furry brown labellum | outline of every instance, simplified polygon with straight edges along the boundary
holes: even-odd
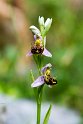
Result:
[[[31,52],[34,54],[42,54],[44,50],[44,47],[43,46],[39,46],[33,45],[31,48]]]
[[[44,50],[44,48],[41,40],[40,39],[36,39],[35,43],[33,44],[31,48],[31,52],[34,54],[42,54]]]
[[[51,77],[48,77],[44,79],[45,83],[48,85],[56,85],[57,84],[57,80],[56,79]]]
[[[51,74],[50,69],[51,68],[47,67],[44,78],[45,83],[48,85],[53,85],[57,84],[57,81],[55,77],[51,77]]]

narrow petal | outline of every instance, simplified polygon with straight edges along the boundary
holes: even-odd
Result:
[[[44,76],[39,76],[31,85],[31,87],[36,87],[40,86],[44,84]]]
[[[41,70],[42,73],[44,73],[48,66],[50,68],[53,66],[49,63],[45,65]]]
[[[26,56],[30,56],[34,54],[31,53],[31,51],[27,53]]]
[[[44,50],[42,54],[48,57],[52,57],[52,55],[45,47]]]

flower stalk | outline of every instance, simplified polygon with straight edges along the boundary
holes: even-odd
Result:
[[[43,89],[43,85],[39,87],[38,90],[37,103],[37,124],[40,124],[41,112],[41,105],[42,97]]]
[[[39,29],[33,25],[29,27],[31,28],[30,29],[34,35],[34,40],[32,44],[30,52],[27,53],[27,56],[31,56],[33,55],[34,60],[37,66],[38,71],[39,73],[39,77],[35,80],[34,76],[33,75],[32,71],[31,70],[31,75],[33,83],[32,82],[31,86],[34,90],[35,96],[36,96],[37,108],[37,123],[35,124],[40,124],[41,118],[41,104],[42,100],[43,88],[45,84],[46,84],[51,87],[57,84],[57,81],[55,76],[54,78],[51,74],[51,69],[52,65],[49,63],[44,66],[43,67],[42,61],[42,57],[43,55],[47,57],[52,57],[52,55],[46,48],[46,36],[50,28],[52,23],[52,19],[48,18],[44,23],[44,17],[40,17],[40,15],[38,21],[39,25],[40,29]],[[50,106],[45,116],[43,124],[47,124],[48,122],[48,121],[50,114],[52,106],[50,104]]]

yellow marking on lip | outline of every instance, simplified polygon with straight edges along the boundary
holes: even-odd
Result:
[[[50,75],[51,71],[50,73],[50,69],[47,69],[45,73],[46,75]]]
[[[36,47],[37,46],[41,46],[39,45],[42,44],[42,41],[39,39],[38,38],[35,42]]]

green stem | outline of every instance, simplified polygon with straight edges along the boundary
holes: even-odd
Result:
[[[43,85],[38,88],[38,93],[37,106],[37,124],[40,124],[41,112],[41,105],[42,97]]]
[[[41,98],[38,98],[37,103],[37,124],[40,124],[40,120],[41,112],[41,103],[39,99]]]
[[[37,55],[33,55],[33,57],[35,61],[39,74],[41,75],[41,72],[40,61]]]
[[[43,85],[41,85],[41,86],[37,88],[37,124],[40,124],[41,114],[41,105],[42,97]],[[38,68],[39,74],[40,76],[41,74],[41,61],[42,63],[41,59],[42,61],[41,57],[43,56],[39,55],[37,56],[35,56],[35,61]]]

